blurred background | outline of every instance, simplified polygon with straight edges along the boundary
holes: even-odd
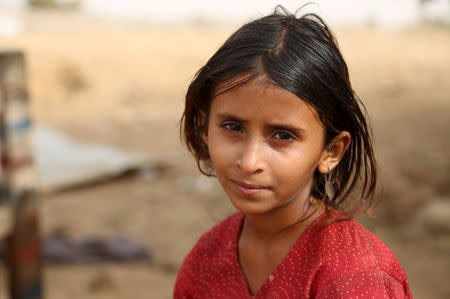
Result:
[[[49,299],[82,298],[170,298],[178,269],[183,259],[203,232],[234,211],[215,180],[204,177],[198,172],[195,162],[180,141],[177,125],[183,109],[185,91],[195,73],[233,31],[245,22],[271,12],[278,3],[293,11],[305,1],[237,1],[53,0],[0,0],[0,51],[11,49],[23,50],[26,56],[27,80],[36,135],[34,139],[38,164],[42,237],[63,236],[66,242],[96,238],[101,241],[122,237],[145,251],[144,258],[128,262],[84,260],[60,255],[44,266],[44,292]],[[382,201],[373,218],[361,218],[362,222],[391,248],[404,266],[415,298],[450,298],[450,132],[450,0],[344,1],[319,0],[303,10],[319,13],[332,26],[349,67],[354,89],[367,106],[371,119],[383,182],[379,195]],[[71,173],[70,161],[79,159],[86,173],[59,182],[50,175]],[[7,298],[4,265],[0,269],[0,299]],[[124,163],[112,166],[116,158]],[[52,170],[44,169],[53,162]]]

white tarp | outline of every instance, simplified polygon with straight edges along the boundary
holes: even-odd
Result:
[[[36,127],[34,130],[34,150],[38,179],[38,190],[42,192],[50,192],[73,187],[89,184],[118,176],[132,170],[138,170],[149,166],[149,158],[143,155],[125,152],[108,146],[75,142],[68,137],[57,132],[48,127]]]

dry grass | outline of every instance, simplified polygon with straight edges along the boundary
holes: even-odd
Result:
[[[43,225],[45,233],[61,226],[75,236],[90,234],[109,235],[123,233],[144,241],[153,247],[157,258],[153,265],[49,267],[46,272],[48,298],[169,298],[178,265],[197,238],[214,223],[209,214],[220,218],[233,211],[216,184],[203,193],[189,189],[198,176],[193,161],[180,144],[177,132],[177,122],[182,110],[184,92],[194,73],[234,28],[198,27],[125,26],[98,24],[77,17],[69,20],[48,17],[32,16],[32,22],[40,21],[30,32],[14,39],[0,40],[1,47],[18,47],[26,50],[29,66],[29,81],[33,99],[33,111],[38,124],[51,124],[83,140],[96,140],[140,152],[146,152],[163,161],[170,161],[172,168],[162,178],[155,181],[133,180],[62,194],[45,200],[43,204]],[[449,196],[449,152],[450,36],[448,30],[436,28],[422,28],[401,31],[355,30],[338,31],[337,36],[349,65],[355,89],[366,104],[373,120],[377,152],[384,177],[384,199],[378,219],[409,227],[425,202],[435,197]],[[400,258],[409,274],[416,298],[444,298],[449,292],[446,281],[448,277],[448,255],[440,253],[429,236],[429,243],[418,246],[403,241],[393,228],[382,226],[381,235]],[[420,271],[427,264],[427,278]],[[4,298],[3,289],[0,285],[0,298]],[[411,246],[416,247],[411,254]]]

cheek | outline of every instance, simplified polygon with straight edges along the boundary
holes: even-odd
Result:
[[[294,183],[309,182],[320,160],[320,153],[317,149],[315,150],[304,144],[292,148],[276,156],[272,165],[272,170],[278,174],[277,177],[285,182]]]
[[[216,172],[220,172],[222,167],[229,165],[233,160],[233,145],[228,142],[223,138],[221,138],[213,128],[210,132],[208,139],[208,149],[211,159],[213,165],[216,170]]]

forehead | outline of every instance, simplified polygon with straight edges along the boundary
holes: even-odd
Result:
[[[308,103],[287,90],[278,87],[268,82],[267,79],[259,77],[246,83],[243,85],[220,94],[213,98],[210,112],[212,117],[216,114],[226,113],[235,115],[243,119],[253,120],[261,120],[269,122],[282,122],[314,127],[318,126],[322,127],[322,124],[315,109]]]

